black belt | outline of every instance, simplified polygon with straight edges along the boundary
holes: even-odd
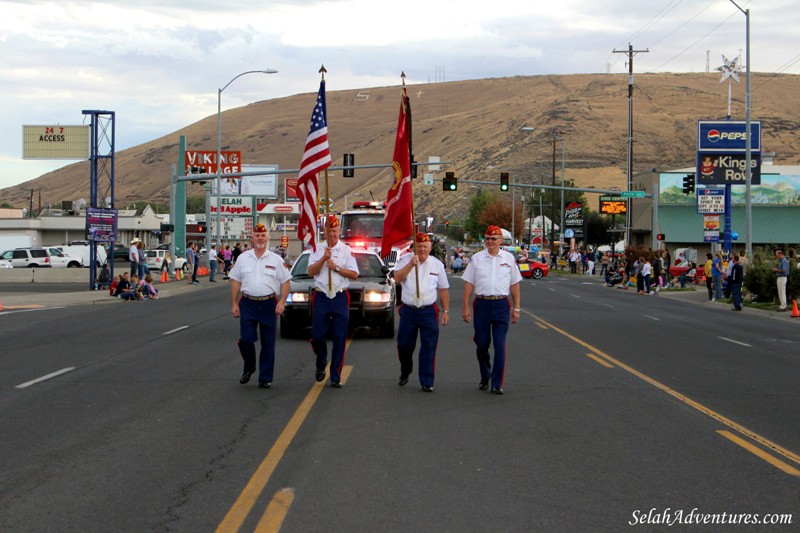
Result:
[[[507,299],[507,295],[494,296],[492,295],[485,296],[483,295],[477,295],[476,297],[477,299],[486,300],[498,300]]]
[[[403,306],[412,309],[416,310],[420,310],[427,309],[433,307],[434,304],[425,305],[421,306],[416,306],[404,303],[403,302]]]
[[[274,293],[270,295],[266,296],[253,296],[246,294],[243,293],[243,298],[253,301],[265,301],[270,300],[275,298],[275,294]]]

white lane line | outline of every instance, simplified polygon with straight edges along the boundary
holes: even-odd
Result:
[[[641,315],[644,317],[649,318],[653,320],[659,321],[662,319],[648,315]]]
[[[611,308],[615,307],[614,306],[610,304],[604,303],[603,303],[600,305],[605,306]]]
[[[747,347],[752,347],[752,345],[734,340],[729,338],[723,337],[720,336],[719,339],[723,340],[739,345]]]
[[[578,299],[581,299],[581,296],[580,295],[573,294],[569,296],[573,296],[571,297]]]
[[[48,307],[25,309],[8,309],[10,310],[0,312],[0,316],[4,315],[8,315],[18,313],[30,312],[45,311],[59,309],[63,309],[65,306],[59,306],[57,307]]]
[[[69,372],[75,369],[75,367],[69,367],[57,371],[52,373],[30,381],[16,386],[19,389],[23,389],[35,384],[39,383],[58,376]]]
[[[188,328],[190,326],[182,326],[172,330],[162,333],[162,335],[167,335],[183,330]]]

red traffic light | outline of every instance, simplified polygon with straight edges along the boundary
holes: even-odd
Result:
[[[661,233],[657,234],[657,240],[660,241],[664,241],[665,239],[665,235],[664,233]]]

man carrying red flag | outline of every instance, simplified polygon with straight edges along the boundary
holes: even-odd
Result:
[[[388,192],[387,197],[381,251],[381,257],[389,256],[393,244],[406,240],[413,234],[412,196],[410,152],[411,133],[410,112],[410,104],[405,87],[403,86],[396,139],[392,166],[394,173],[393,180]]]
[[[325,79],[321,81],[315,106],[312,114],[309,133],[307,137],[305,148],[298,177],[298,194],[300,198],[300,218],[298,224],[298,238],[316,251],[318,184],[317,173],[332,165],[327,133],[325,87]]]

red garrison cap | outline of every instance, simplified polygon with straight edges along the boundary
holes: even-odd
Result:
[[[416,236],[416,241],[419,243],[426,242],[430,242],[430,237],[427,233],[419,232]]]
[[[267,231],[267,227],[262,223],[258,223],[254,226],[253,233],[266,233]]]
[[[485,232],[485,236],[502,236],[502,234],[501,230],[498,226],[494,225],[489,225],[491,226],[488,226]]]

